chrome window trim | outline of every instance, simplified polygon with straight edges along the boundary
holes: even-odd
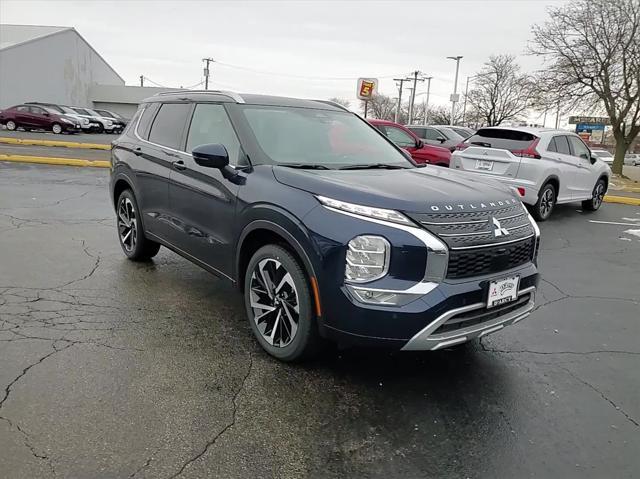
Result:
[[[144,106],[143,111],[140,115],[136,123],[134,130],[134,134],[136,138],[140,141],[151,145],[164,150],[169,150],[169,151],[181,154],[193,159],[193,155],[185,151],[176,149],[159,144],[146,140],[140,137],[138,133],[138,127],[139,123],[148,104]],[[237,169],[235,165],[229,164],[229,167],[235,170]]]

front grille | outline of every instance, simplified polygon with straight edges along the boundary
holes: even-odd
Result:
[[[531,293],[520,296],[515,302],[510,303],[494,308],[484,308],[466,312],[452,317],[435,330],[433,335],[442,334],[470,327],[487,322],[514,311],[522,307],[530,301],[531,297]]]
[[[466,212],[436,213],[410,214],[411,218],[418,222],[426,229],[440,237],[451,249],[481,246],[527,238],[534,234],[533,228],[522,205],[518,203],[492,210],[485,210]],[[501,227],[507,231],[507,235],[502,231],[496,236],[497,227],[494,223],[494,219],[498,221]]]
[[[532,260],[533,258],[535,246],[535,237],[531,237],[522,241],[504,245],[491,246],[482,248],[474,248],[466,250],[454,250],[450,251],[449,261],[447,273],[447,278],[452,279],[457,279],[483,275],[502,271],[522,265]]]

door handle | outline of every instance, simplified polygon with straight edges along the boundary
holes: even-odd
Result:
[[[134,154],[137,156],[142,156],[143,154],[143,153],[140,147],[138,147],[134,149]]]
[[[171,163],[176,170],[186,170],[187,168],[183,160],[178,160]]]

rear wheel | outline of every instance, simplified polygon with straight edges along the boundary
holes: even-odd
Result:
[[[603,178],[599,179],[594,188],[592,197],[590,200],[586,200],[582,202],[582,206],[584,210],[595,211],[599,209],[602,204],[604,196],[606,192],[606,182]]]
[[[271,355],[283,361],[297,361],[311,356],[317,351],[319,340],[313,312],[309,283],[300,263],[291,253],[278,245],[266,245],[258,250],[251,259],[245,273],[244,292],[246,309],[251,328],[260,345]]]
[[[538,200],[533,208],[533,215],[536,220],[540,221],[544,221],[548,219],[552,212],[556,202],[556,192],[555,187],[550,183],[546,183],[543,187],[540,192]]]
[[[10,120],[6,122],[6,126],[7,130],[12,131],[16,130],[17,126],[15,122],[11,120]]]
[[[120,194],[117,204],[117,222],[119,242],[126,256],[133,261],[141,261],[150,259],[157,254],[160,248],[160,244],[148,239],[145,235],[141,224],[139,211],[137,203],[132,191],[127,189]]]
[[[63,130],[62,126],[58,123],[54,123],[51,128],[52,132],[55,134],[61,134]]]

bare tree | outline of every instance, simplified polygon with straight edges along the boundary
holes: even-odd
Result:
[[[616,145],[614,162],[612,166],[613,172],[621,175],[625,153],[640,131],[640,2],[636,0],[579,0],[557,7],[549,8],[550,19],[544,24],[533,26],[534,39],[530,48],[532,53],[545,58],[545,69],[540,74],[540,89],[547,92],[562,92],[556,103],[571,104],[595,111],[601,109],[609,116]]]
[[[530,75],[522,74],[514,56],[510,55],[493,55],[476,76],[474,87],[467,96],[467,102],[475,112],[483,118],[485,123],[490,126],[499,125],[505,121],[517,119],[525,113],[530,106],[533,93]]]
[[[430,106],[428,110],[428,123],[432,125],[450,125],[452,124],[450,120],[451,116],[451,110],[449,106],[439,105]],[[461,124],[462,116],[462,112],[457,109],[455,113],[454,120],[453,124]],[[469,112],[467,112],[467,117],[469,117]]]
[[[382,94],[376,94],[368,102],[368,117],[385,120],[394,120],[396,105],[397,101],[386,95]],[[361,102],[361,107],[364,112],[364,102]]]
[[[340,105],[344,106],[345,108],[349,108],[350,106],[350,102],[348,99],[336,97],[329,98],[329,100]]]

